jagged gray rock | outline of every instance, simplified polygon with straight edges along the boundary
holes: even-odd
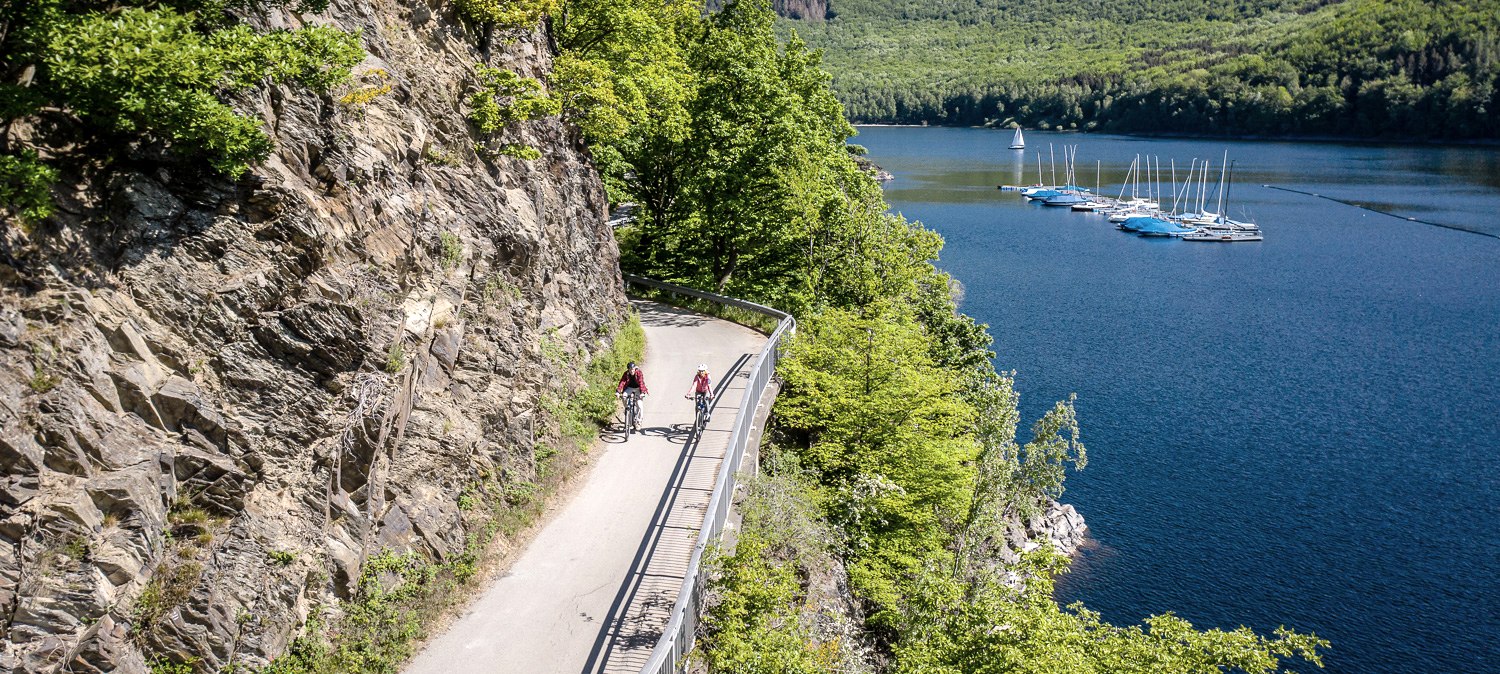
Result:
[[[602,186],[575,131],[554,118],[518,124],[504,139],[540,148],[537,161],[480,158],[463,114],[481,37],[457,22],[450,3],[336,1],[321,18],[274,12],[260,27],[292,27],[314,20],[361,31],[369,56],[355,74],[392,85],[389,93],[355,106],[277,86],[246,95],[236,105],[263,119],[278,148],[250,177],[232,184],[149,153],[106,174],[75,175],[56,216],[30,235],[6,223],[0,233],[0,538],[0,672],[143,672],[157,654],[196,660],[199,671],[262,666],[284,651],[313,607],[351,596],[363,560],[384,549],[417,550],[442,560],[466,545],[457,495],[480,474],[533,480],[542,396],[572,382],[545,359],[543,339],[569,353],[596,352],[626,310]],[[521,35],[493,46],[490,62],[535,78],[551,67],[544,36]],[[442,252],[442,234],[458,237],[459,255]]]

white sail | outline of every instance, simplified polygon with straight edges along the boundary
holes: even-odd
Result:
[[[1017,127],[1011,143],[1009,149],[1015,150],[1024,149],[1025,145],[1022,130],[1018,127]]]

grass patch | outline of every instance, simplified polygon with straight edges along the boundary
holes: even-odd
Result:
[[[513,303],[519,302],[523,297],[519,287],[498,275],[492,275],[487,280],[482,291],[482,300],[486,305],[501,298],[507,298]]]
[[[205,525],[209,524],[212,518],[204,509],[191,506],[182,506],[180,507],[174,507],[169,513],[168,519],[171,524],[176,525]]]
[[[428,145],[424,151],[424,159],[431,164],[441,166],[455,166],[459,164],[461,160],[457,154],[445,150],[439,146],[435,145]]]
[[[199,658],[194,657],[190,657],[187,662],[173,662],[161,656],[157,656],[149,661],[148,665],[150,674],[194,674],[194,666],[199,662]]]
[[[40,394],[45,393],[51,390],[60,382],[60,378],[51,374],[44,366],[38,365],[33,368],[33,374],[27,381],[28,387],[35,393]]]
[[[464,551],[446,562],[434,562],[415,552],[401,554],[385,551],[368,559],[362,567],[355,598],[343,606],[343,619],[327,630],[321,619],[315,615],[285,654],[261,670],[262,674],[331,674],[349,672],[396,674],[425,633],[424,625],[446,609],[477,574],[479,558],[500,526],[492,523],[478,528],[467,536]]]
[[[79,534],[71,537],[64,543],[56,549],[59,554],[74,562],[82,562],[87,560],[93,550],[89,540],[86,536]]]
[[[543,399],[543,408],[557,423],[563,437],[576,443],[591,442],[596,431],[611,418],[616,410],[615,392],[619,377],[629,362],[640,360],[644,353],[645,337],[637,315],[633,316],[618,330],[611,348],[598,354],[583,370],[584,386],[568,395]],[[547,341],[544,337],[542,353],[552,359],[548,352]],[[558,355],[559,364],[567,364],[567,359]]]
[[[460,263],[463,251],[461,239],[454,232],[440,232],[439,239],[439,257],[444,270],[454,270]]]
[[[151,629],[170,611],[184,603],[197,585],[203,570],[203,565],[190,561],[172,566],[168,566],[158,569],[137,599],[132,614],[135,625],[135,634],[140,635]]]

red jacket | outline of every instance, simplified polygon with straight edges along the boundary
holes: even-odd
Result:
[[[702,393],[706,394],[711,393],[712,388],[710,378],[706,372],[699,374],[695,374],[692,384],[692,393]]]
[[[628,370],[621,378],[617,387],[617,393],[623,392],[627,387],[634,388],[639,388],[642,394],[649,393],[645,383],[643,371],[638,367],[633,370]]]

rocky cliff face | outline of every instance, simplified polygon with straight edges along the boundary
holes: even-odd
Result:
[[[778,15],[789,19],[811,21],[822,21],[829,17],[828,0],[772,0],[772,8]],[[705,0],[705,8],[709,11],[719,11],[728,0]]]
[[[823,21],[828,15],[828,0],[773,0],[773,8],[781,16],[791,19],[798,19],[812,21]]]
[[[464,548],[465,526],[457,501],[465,485],[482,478],[522,484],[536,478],[538,447],[550,432],[539,402],[571,381],[547,363],[557,353],[596,352],[626,311],[603,190],[574,132],[554,118],[521,124],[514,139],[542,150],[538,160],[476,157],[463,103],[479,60],[538,77],[551,66],[545,39],[533,34],[480,53],[480,39],[452,18],[450,2],[336,0],[321,21],[361,31],[369,56],[358,71],[370,101],[268,89],[237,103],[262,118],[278,144],[274,157],[236,184],[154,160],[149,147],[109,168],[75,173],[56,217],[31,232],[7,222],[0,245],[0,646],[0,672],[143,672],[153,654],[170,653],[204,671],[260,667],[283,651],[311,610],[349,596],[363,560],[383,550],[416,551],[441,561]],[[271,26],[298,26],[305,17],[274,13]]]

